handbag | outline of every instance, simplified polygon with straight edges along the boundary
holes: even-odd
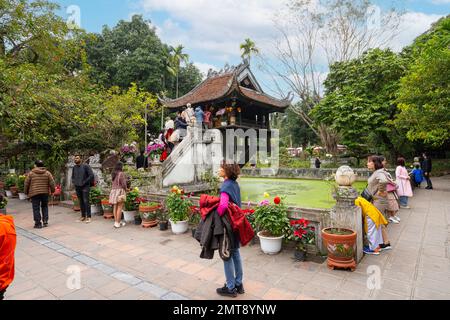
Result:
[[[386,191],[388,192],[392,192],[396,191],[399,187],[395,182],[388,182],[386,186]]]
[[[367,187],[362,191],[361,196],[362,197],[368,201],[368,202],[372,202],[373,200],[373,196],[369,191]]]
[[[121,203],[126,201],[126,194],[124,195],[120,195],[117,199],[118,203]]]

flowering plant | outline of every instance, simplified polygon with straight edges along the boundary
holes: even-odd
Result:
[[[287,208],[285,204],[280,200],[282,199],[277,196],[272,204],[266,199],[260,202],[254,213],[255,223],[256,229],[264,231],[265,235],[271,237],[278,237],[284,235],[289,229],[289,220],[287,214]]]
[[[17,187],[19,192],[22,193],[23,193],[25,188],[25,184],[26,176],[24,175],[20,175],[19,177],[18,175],[17,182]]]
[[[300,219],[298,220],[291,220],[290,223],[291,229],[291,233],[288,238],[297,242],[298,243],[296,247],[298,251],[306,251],[306,244],[315,244],[315,227],[311,226],[309,221],[305,219]]]
[[[188,198],[184,196],[184,190],[183,190],[176,186],[173,186],[169,195],[165,201],[166,206],[169,212],[170,219],[174,222],[185,221],[189,219],[189,214],[192,210],[191,207],[193,206],[192,202]]]
[[[139,204],[142,200],[143,199],[139,198],[139,190],[137,187],[128,192],[127,194],[125,204],[125,210],[128,211],[135,211],[138,209],[139,205]]]
[[[152,158],[156,158],[160,156],[164,150],[165,148],[165,144],[158,142],[151,142],[147,147],[146,153]]]
[[[126,144],[122,146],[121,151],[124,155],[128,157],[131,156],[135,155],[137,151],[137,143],[135,142],[130,143],[132,144]]]
[[[0,209],[2,209],[6,208],[7,202],[8,204],[8,199],[1,194],[0,195]]]

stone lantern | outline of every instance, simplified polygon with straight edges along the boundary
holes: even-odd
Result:
[[[356,175],[352,169],[348,166],[341,166],[336,172],[335,179],[338,186],[335,192],[334,197],[336,201],[336,205],[332,209],[330,213],[331,225],[334,227],[351,229],[357,233],[356,248],[356,261],[359,262],[363,256],[363,232],[361,208],[355,205],[355,201],[359,194],[351,185],[356,181]]]

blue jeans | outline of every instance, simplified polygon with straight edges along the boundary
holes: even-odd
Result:
[[[243,277],[243,272],[242,263],[240,255],[239,248],[235,249],[231,249],[231,257],[228,261],[224,261],[224,268],[227,288],[231,290],[238,286],[242,285]]]
[[[408,205],[408,197],[406,196],[399,196],[399,201],[401,206],[405,206],[404,207]]]

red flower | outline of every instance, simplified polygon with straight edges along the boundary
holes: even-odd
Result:
[[[301,229],[297,230],[294,233],[294,235],[301,239],[303,238],[303,237],[307,232],[305,230]]]
[[[278,203],[279,205],[281,201],[280,196],[279,198],[278,196],[274,198],[274,203],[278,205]]]

